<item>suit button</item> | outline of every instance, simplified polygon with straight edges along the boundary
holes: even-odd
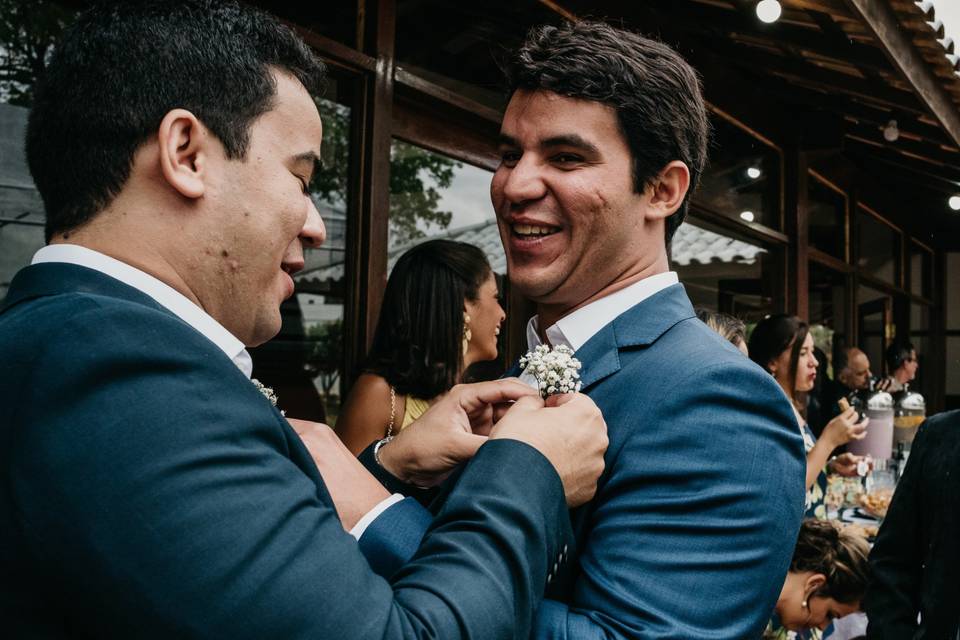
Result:
[[[553,566],[553,570],[552,573],[555,574],[557,573],[559,566],[557,562],[555,562]]]
[[[568,549],[568,547],[565,543],[563,547],[562,553],[564,556],[567,555]]]
[[[549,573],[547,577],[547,583],[548,585],[552,583],[553,578],[553,574],[551,573]]]

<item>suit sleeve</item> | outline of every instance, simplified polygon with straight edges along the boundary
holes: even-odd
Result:
[[[82,301],[71,305],[69,320],[48,329],[25,383],[7,477],[17,512],[17,527],[38,574],[49,576],[51,597],[64,612],[65,625],[92,637],[327,638],[510,638],[527,636],[552,558],[571,536],[561,483],[549,462],[534,449],[518,442],[496,441],[485,444],[464,472],[460,482],[426,532],[414,556],[387,580],[375,574],[353,538],[345,532],[305,449],[282,418],[215,346],[174,317],[141,307],[121,309]]]
[[[636,376],[618,376],[622,387],[595,397],[609,423],[630,431],[619,450],[608,453],[608,470],[584,526],[589,527],[569,602],[544,601],[532,637],[557,639],[628,638],[759,638],[779,594],[796,539],[803,507],[804,458],[801,437],[787,400],[770,377],[747,362],[703,367],[692,377],[657,388],[662,381],[650,378],[648,392],[636,394]]]
[[[871,580],[864,602],[864,609],[868,618],[868,637],[874,640],[912,638],[917,630],[917,616],[921,609],[920,598],[923,591],[923,558],[924,548],[921,532],[920,511],[924,508],[921,486],[925,479],[925,462],[928,450],[927,431],[929,423],[922,426],[913,442],[905,470],[899,482],[870,556]]]

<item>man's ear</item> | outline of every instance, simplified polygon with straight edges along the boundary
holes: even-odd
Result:
[[[690,185],[690,173],[687,165],[678,159],[667,164],[657,177],[651,183],[650,206],[647,212],[649,217],[664,219],[676,212],[682,204]]]
[[[211,139],[206,129],[191,112],[183,109],[174,109],[167,113],[161,122],[158,132],[159,158],[162,173],[166,181],[184,197],[194,199],[202,197],[205,191],[205,173],[207,166],[208,145]]]

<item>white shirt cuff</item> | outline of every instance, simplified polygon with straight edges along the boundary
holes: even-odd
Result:
[[[350,535],[359,541],[361,537],[369,525],[391,506],[404,499],[404,496],[400,494],[394,494],[379,503],[363,516],[350,531]]]

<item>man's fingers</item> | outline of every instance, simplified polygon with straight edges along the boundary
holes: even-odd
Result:
[[[539,397],[538,391],[514,378],[463,385],[456,388],[459,403],[462,408],[469,413],[477,410],[484,405],[494,405],[516,400],[527,397]]]
[[[544,404],[548,407],[557,407],[567,403],[575,399],[576,394],[572,393],[568,393],[564,394],[549,395]]]

